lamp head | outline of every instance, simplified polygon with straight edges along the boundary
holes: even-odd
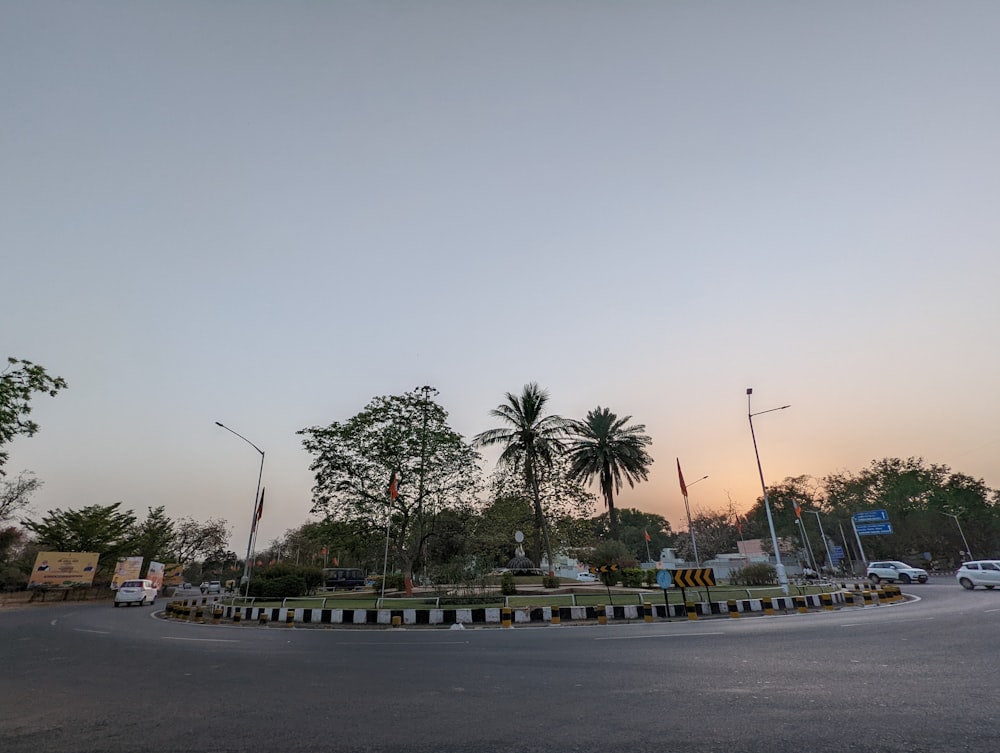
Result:
[[[752,393],[752,388],[747,388],[746,390],[746,394],[749,395],[753,394]]]

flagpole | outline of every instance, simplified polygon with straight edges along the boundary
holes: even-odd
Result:
[[[649,539],[648,531],[644,531],[645,543],[646,548],[647,552],[647,562],[652,562],[651,557],[649,545],[650,537]]]
[[[694,555],[696,562],[696,566],[700,568],[700,560],[696,543],[689,503],[687,488],[683,476],[678,457],[677,462],[677,467],[680,486],[685,505],[690,536]],[[706,475],[691,483],[693,485],[709,477]]]

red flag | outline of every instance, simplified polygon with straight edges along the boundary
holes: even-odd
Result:
[[[798,500],[793,500],[794,507],[794,511],[797,518],[801,519],[801,506]]]
[[[395,471],[393,471],[390,482],[389,489],[389,493],[391,501],[394,502],[398,496],[397,481],[396,475]]]
[[[677,467],[679,480],[682,496],[687,497],[688,494],[678,457],[677,462]]]
[[[261,518],[263,513],[264,499],[264,495],[266,488],[262,489],[256,516],[256,521],[259,521]]]
[[[644,530],[644,535],[646,543],[651,541],[650,533],[649,535],[648,531]]]
[[[742,525],[742,520],[737,516],[736,520],[737,524],[738,534],[742,535],[743,526]]]
[[[327,549],[324,546],[321,550],[321,553],[324,557],[327,553]]]

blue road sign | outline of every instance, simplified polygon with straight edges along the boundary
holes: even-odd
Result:
[[[659,586],[664,589],[672,588],[673,584],[673,577],[671,571],[664,569],[662,569],[657,571],[656,579]]]
[[[892,534],[893,531],[891,523],[872,523],[874,524],[857,525],[856,529],[859,536]]]
[[[853,514],[853,521],[856,523],[865,523],[881,521],[888,521],[889,517],[887,511],[883,508],[878,510],[874,510],[861,512]]]
[[[836,563],[845,558],[845,553],[843,547],[836,545],[833,548],[831,555],[832,560]]]

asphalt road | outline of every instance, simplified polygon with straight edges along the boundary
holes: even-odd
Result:
[[[994,753],[1000,749],[1000,712],[998,708],[1000,590],[965,592],[951,580],[903,588],[921,600],[893,606],[787,616],[727,618],[625,625],[412,630],[191,625],[154,619],[151,608],[112,609],[109,604],[66,604],[0,611],[0,751],[7,753],[226,751],[393,751],[474,753],[491,751],[736,751],[776,753],[807,751],[970,751]]]

